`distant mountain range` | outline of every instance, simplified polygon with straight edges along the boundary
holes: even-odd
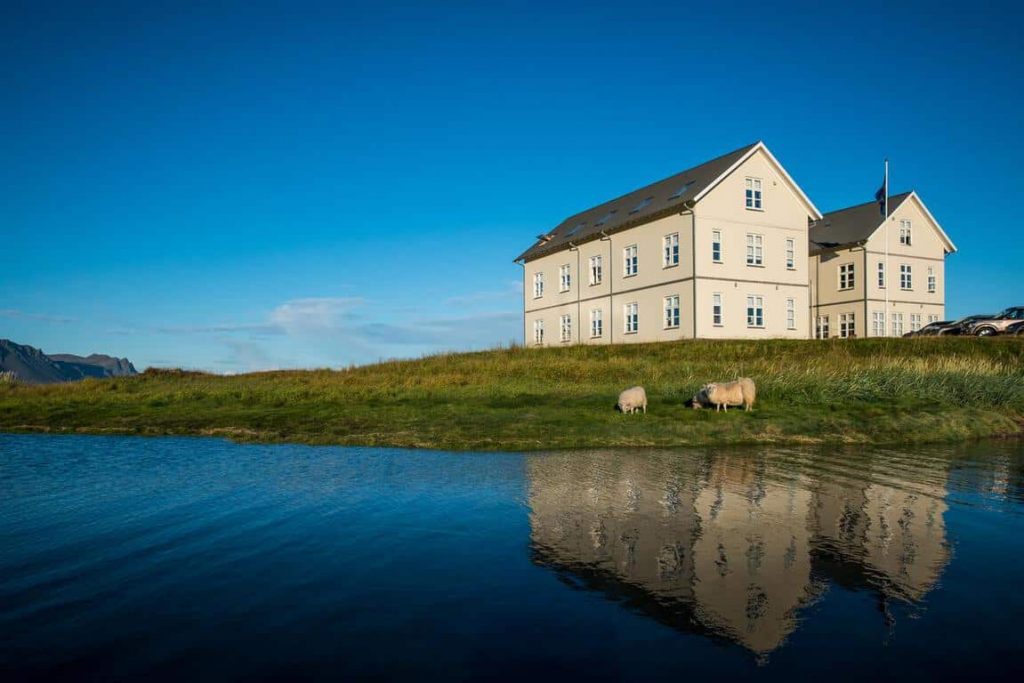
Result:
[[[39,349],[26,345],[21,345],[5,339],[0,339],[0,372],[12,371],[20,381],[32,384],[52,383],[74,381],[90,377],[97,378],[134,375],[138,372],[127,358],[117,358],[100,354],[93,354],[86,357],[68,354],[58,354],[48,355]]]

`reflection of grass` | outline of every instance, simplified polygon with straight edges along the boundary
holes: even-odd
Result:
[[[927,338],[842,341],[704,341],[621,346],[514,349],[433,356],[417,360],[390,362],[338,371],[280,371],[226,377],[178,371],[149,371],[142,376],[33,387],[0,385],[0,429],[165,434],[222,434],[244,440],[435,447],[457,449],[527,449],[572,447],[701,445],[715,443],[874,442],[942,441],[1020,433],[1024,424],[1024,344],[1019,339]],[[682,405],[703,382],[749,375],[758,383],[758,405],[753,413],[692,411]],[[637,383],[646,386],[650,403],[648,415],[623,416],[611,409],[619,390]]]

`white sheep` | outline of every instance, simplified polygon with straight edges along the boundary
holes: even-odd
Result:
[[[647,403],[646,391],[640,386],[636,386],[625,390],[620,393],[617,404],[618,409],[623,413],[632,413],[639,409],[646,413]]]
[[[722,383],[709,383],[704,385],[692,399],[692,407],[699,408],[704,404],[716,405],[716,410],[727,410],[728,405],[738,406],[743,404],[745,411],[751,411],[756,398],[756,385],[750,378],[740,378],[734,381]]]

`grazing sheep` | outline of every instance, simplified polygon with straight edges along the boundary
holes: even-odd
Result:
[[[756,387],[752,379],[746,378],[740,378],[734,381],[723,383],[711,383],[704,385],[693,398],[691,404],[694,409],[699,409],[704,404],[715,405],[717,410],[727,410],[728,405],[744,406],[745,411],[751,411],[756,398]]]
[[[647,402],[646,392],[642,386],[635,386],[620,393],[617,404],[617,408],[623,413],[632,413],[640,409],[646,414]]]

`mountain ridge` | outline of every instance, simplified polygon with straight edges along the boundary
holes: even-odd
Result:
[[[103,354],[91,354],[85,357],[72,354],[47,354],[40,349],[27,345],[19,344],[8,339],[0,339],[0,372],[6,371],[13,372],[18,381],[30,384],[40,384],[76,381],[87,378],[101,378],[136,375],[137,371],[131,362],[126,358],[118,358]]]

